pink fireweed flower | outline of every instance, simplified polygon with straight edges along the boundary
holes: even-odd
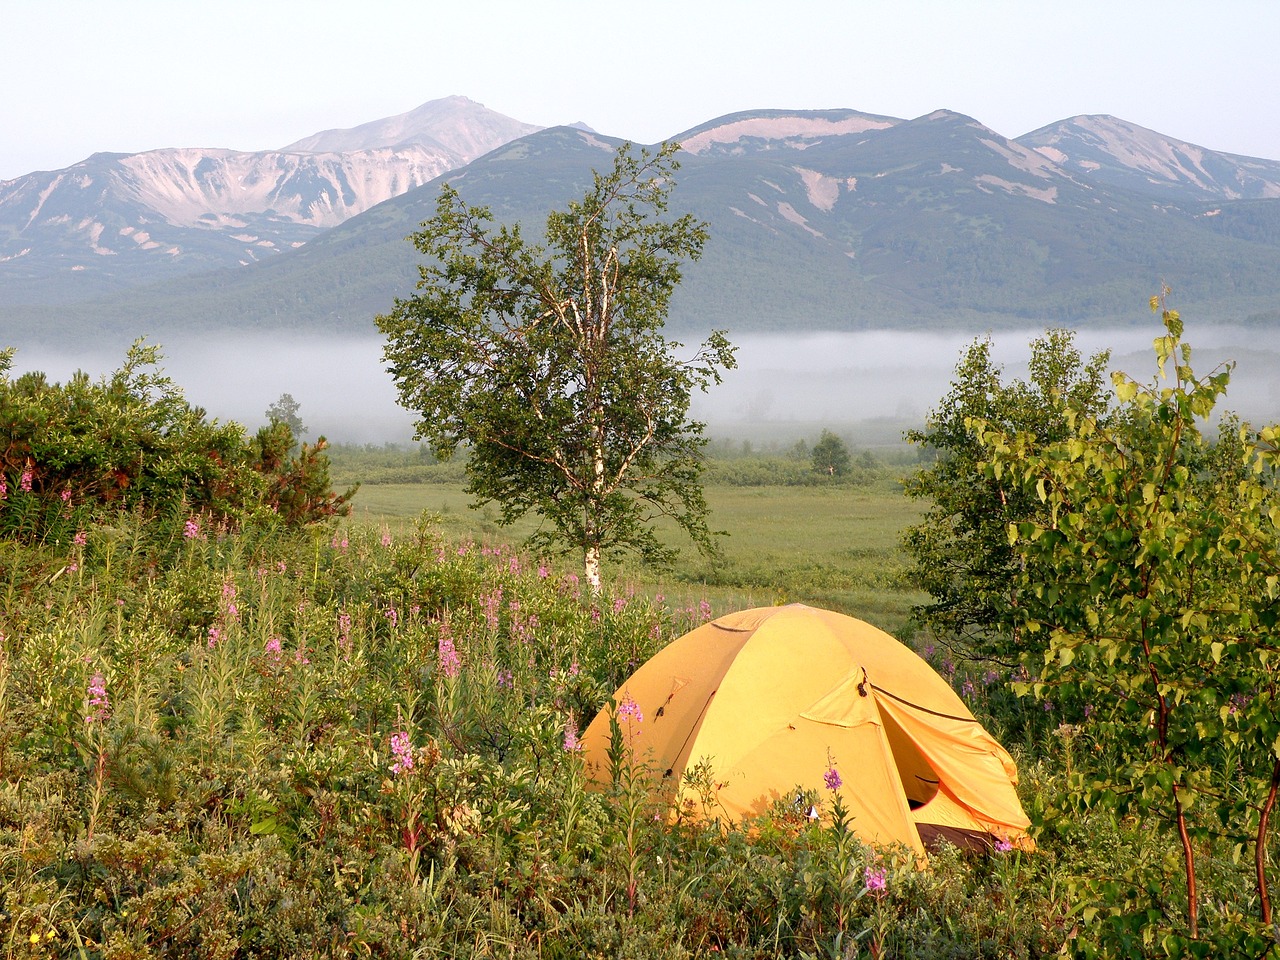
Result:
[[[613,602],[612,608],[614,613],[617,614],[622,612],[626,609],[627,603],[627,599],[624,597],[616,597]]]
[[[278,637],[270,637],[266,643],[265,647],[265,651],[268,657],[276,664],[280,661],[282,653],[282,640]]]
[[[618,719],[621,721],[625,720],[628,724],[633,723],[639,726],[643,721],[643,714],[637,702],[628,694],[627,694],[621,702],[617,705],[616,712]]]
[[[2,476],[0,476],[0,500],[6,500],[8,496],[8,488],[6,479]]]
[[[84,721],[89,724],[105,722],[109,718],[111,709],[110,701],[106,686],[105,678],[101,671],[97,671],[90,680],[87,689],[87,696],[88,710]]]
[[[887,885],[887,871],[883,869],[876,869],[868,866],[865,871],[865,891],[870,893],[879,894],[883,893],[886,889]]]
[[[995,851],[999,853],[1009,853],[1013,848],[1011,841],[1005,837],[1000,837],[994,845]]]
[[[824,784],[828,790],[833,792],[839,790],[843,783],[843,780],[833,764],[823,775]]]
[[[409,732],[401,731],[391,735],[390,742],[390,748],[395,759],[390,768],[394,774],[402,774],[412,770],[414,766],[413,748]]]
[[[537,575],[539,579],[544,580],[549,576],[549,570],[545,564],[539,564],[537,571]]]
[[[388,527],[383,527],[381,537],[381,545],[385,548],[389,548],[392,544],[392,537]]]
[[[60,496],[61,501],[65,504],[69,502],[71,498],[72,494],[70,489],[66,488],[61,491]]]
[[[83,531],[78,531],[73,537],[72,543],[77,546],[84,546],[87,542],[87,534]]]
[[[454,678],[459,675],[461,667],[460,657],[452,640],[447,634],[442,634],[438,642],[438,659],[441,672],[448,678]]]
[[[23,492],[30,492],[32,489],[32,483],[33,477],[31,468],[27,467],[21,475],[19,483],[19,489]]]
[[[208,632],[208,636],[207,645],[209,649],[216,648],[222,637],[222,630],[216,625],[210,625]]]
[[[581,749],[576,719],[571,713],[566,720],[563,739],[563,747],[566,752],[573,752]]]
[[[183,533],[184,539],[191,540],[199,538],[201,534],[201,527],[199,517],[194,516],[187,519],[184,525]]]

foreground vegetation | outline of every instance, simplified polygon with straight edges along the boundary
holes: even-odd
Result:
[[[1275,936],[1255,919],[1260,911],[1248,836],[1196,831],[1198,934],[1191,938],[1181,852],[1142,817],[1096,801],[1128,757],[1081,697],[1015,697],[1027,676],[912,639],[1017,758],[1037,850],[965,857],[943,850],[924,869],[896,851],[864,849],[823,796],[780,804],[759,822],[723,827],[667,819],[644,763],[613,787],[590,789],[574,741],[636,664],[706,618],[747,604],[817,602],[899,629],[919,595],[905,586],[898,531],[919,517],[883,464],[841,478],[796,485],[728,483],[758,468],[725,462],[707,495],[718,524],[732,530],[718,564],[685,557],[660,581],[630,568],[597,596],[555,560],[516,552],[489,518],[466,515],[459,484],[365,484],[349,519],[310,481],[266,487],[305,491],[312,514],[257,509],[227,477],[258,491],[269,477],[315,475],[257,470],[245,437],[226,440],[245,468],[211,483],[160,483],[206,446],[200,418],[162,389],[169,421],[138,479],[160,493],[124,504],[72,479],[95,431],[67,429],[65,448],[9,446],[0,474],[0,946],[5,957],[483,957],[830,957],[1273,956]],[[76,387],[86,415],[154,412],[145,382],[125,379],[113,395]],[[20,390],[6,380],[6,413],[38,402],[54,413],[66,395],[32,382]],[[1235,779],[1230,752],[1214,754],[1210,788],[1229,798]],[[423,496],[449,498],[422,516]]]

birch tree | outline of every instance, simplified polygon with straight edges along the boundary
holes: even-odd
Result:
[[[667,215],[677,146],[669,143],[653,153],[624,145],[582,198],[547,216],[544,244],[528,243],[518,225],[498,225],[487,208],[468,205],[452,185],[443,187],[434,216],[411,238],[424,257],[416,293],[376,320],[387,341],[384,356],[404,407],[418,414],[414,433],[444,459],[466,445],[468,490],[479,504],[497,503],[503,524],[531,514],[543,520],[532,545],[581,551],[587,583],[598,592],[604,555],[634,550],[647,560],[669,560],[673,553],[652,526],[660,516],[674,521],[704,551],[715,550],[700,482],[704,425],[688,417],[692,394],[720,381],[721,371],[734,366],[734,352],[723,332],[716,332],[681,360],[682,345],[662,335],[669,301],[681,278],[681,263],[698,259],[707,236],[705,225],[688,216]]]

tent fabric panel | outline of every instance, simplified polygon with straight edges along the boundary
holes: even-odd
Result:
[[[865,671],[861,666],[855,666],[844,679],[799,714],[805,719],[837,726],[853,726],[867,721],[871,715],[879,715],[873,708],[874,696]]]
[[[834,612],[796,604],[780,609],[790,617],[793,611],[802,612],[808,618],[824,623],[827,628],[841,637],[849,651],[851,660],[861,666],[874,684],[901,696],[930,710],[972,719],[973,715],[960,697],[926,661],[895,637],[866,622]]]
[[[796,616],[796,607],[776,608],[789,616],[773,616],[763,622],[743,645],[726,672],[698,733],[696,749],[680,760],[695,760],[699,754],[712,756],[725,768],[735,767],[742,756],[797,721],[801,710],[829,692],[833,678],[844,677],[853,666],[846,646],[825,621],[803,614]]]
[[[879,697],[878,706],[888,722],[896,723],[920,750],[938,776],[941,790],[970,812],[977,824],[1001,835],[1024,835],[1030,822],[1023,811],[1016,790],[1016,768],[1008,754],[978,722],[944,718],[913,708],[893,698]],[[916,811],[917,816],[929,808],[930,804]]]
[[[642,721],[632,729],[622,730],[635,762],[649,764],[660,774],[673,767],[686,744],[695,737],[700,719],[729,665],[748,636],[714,630],[705,625],[671,643],[639,668],[615,693],[612,701],[615,706],[629,697],[640,707]],[[608,761],[610,708],[605,706],[580,737],[588,774],[595,782],[606,783],[610,776]]]
[[[815,791],[829,816],[832,797],[822,778],[834,762],[844,781],[838,793],[852,818],[852,828],[864,842],[885,845],[901,844],[919,853],[924,852],[880,724],[872,721],[849,727],[828,725],[802,720],[753,747],[728,768],[717,765],[714,758],[693,753],[691,763],[707,758],[717,783],[723,784],[718,793],[719,810],[703,811],[706,816],[722,815],[737,820],[761,816],[779,801],[793,802],[796,789]],[[695,791],[681,790],[681,802],[690,801],[693,809],[701,809]]]

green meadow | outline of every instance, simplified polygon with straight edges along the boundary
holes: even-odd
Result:
[[[901,637],[911,634],[910,607],[926,598],[905,581],[905,560],[898,543],[902,529],[920,518],[920,506],[903,496],[900,479],[906,467],[878,464],[851,481],[815,482],[798,472],[811,485],[746,485],[717,482],[714,475],[732,473],[736,460],[710,465],[711,481],[706,488],[712,528],[722,532],[719,558],[710,560],[686,549],[673,569],[655,570],[624,562],[606,568],[617,587],[675,599],[708,598],[719,611],[794,602],[826,607],[863,619]],[[417,482],[364,482],[354,499],[351,523],[399,531],[409,529],[424,514],[433,515],[450,536],[517,544],[536,529],[532,520],[501,527],[492,506],[474,508],[457,467],[451,464],[401,468],[400,475],[417,473]],[[358,481],[362,456],[339,450],[333,457],[337,485]],[[376,479],[394,471],[385,466],[370,471]]]

